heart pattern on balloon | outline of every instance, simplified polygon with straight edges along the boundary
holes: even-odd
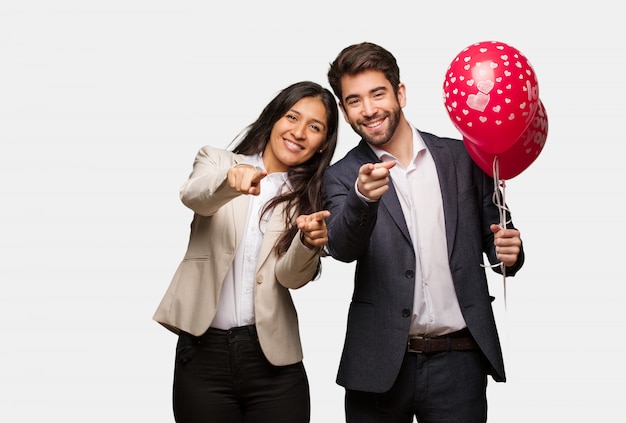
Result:
[[[507,150],[497,154],[493,154],[483,150],[475,143],[463,137],[465,147],[473,161],[486,173],[492,177],[502,180],[508,180],[518,175],[529,167],[537,158],[544,148],[547,139],[548,131],[548,117],[544,104],[539,100],[537,109],[531,123],[518,139]]]
[[[508,44],[496,41],[485,41],[470,45],[458,53],[447,69],[443,87],[443,97],[446,109],[452,122],[462,135],[488,153],[495,154],[505,151],[516,142],[529,125],[538,107],[539,91],[536,75],[530,63],[522,53]]]

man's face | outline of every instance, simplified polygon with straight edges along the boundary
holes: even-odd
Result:
[[[398,95],[396,96],[392,87],[381,71],[368,70],[356,75],[342,77],[341,84],[343,96],[341,109],[345,119],[357,134],[361,136],[365,141],[374,146],[381,147],[391,140],[400,121],[401,110],[405,105],[406,101],[404,84],[400,84],[398,88]]]

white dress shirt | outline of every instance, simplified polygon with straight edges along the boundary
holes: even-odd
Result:
[[[242,241],[237,251],[233,262],[223,282],[217,312],[210,327],[227,330],[234,327],[255,324],[254,306],[254,282],[259,253],[266,225],[269,219],[269,212],[260,219],[260,214],[266,203],[279,194],[284,184],[288,183],[287,172],[276,172],[268,174],[260,183],[260,192],[258,196],[250,195],[250,203],[245,231]],[[261,156],[249,156],[242,162],[265,170]]]
[[[381,161],[397,161],[396,165],[390,169],[390,174],[402,208],[412,241],[416,259],[416,281],[413,312],[410,333],[433,336],[441,335],[463,329],[466,325],[459,306],[449,266],[442,197],[435,163],[423,140],[415,128],[411,125],[413,138],[413,158],[408,167],[404,168],[392,155],[381,149],[370,146]]]

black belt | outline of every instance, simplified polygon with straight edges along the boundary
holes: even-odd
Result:
[[[194,336],[186,332],[180,331],[179,336],[185,338],[193,344],[205,344],[228,343],[228,344],[239,341],[257,341],[258,337],[255,325],[248,325],[246,326],[236,327],[226,330],[210,327],[205,333],[199,336]]]
[[[469,333],[468,329],[464,329],[450,334],[433,337],[414,335],[409,335],[407,349],[408,352],[415,353],[426,353],[424,354],[448,351],[469,350],[477,349],[477,345]]]

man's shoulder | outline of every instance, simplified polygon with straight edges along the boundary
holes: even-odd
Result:
[[[429,150],[434,154],[434,150],[441,149],[448,150],[455,157],[467,155],[467,151],[463,140],[461,139],[450,137],[436,135],[432,133],[421,131],[419,133]]]
[[[461,139],[443,136],[436,135],[432,133],[424,131],[418,130],[418,132],[423,139],[427,142],[442,143],[448,143],[452,145],[459,146],[457,145],[463,146],[463,140]]]
[[[354,168],[359,168],[361,164],[367,162],[365,158],[363,150],[363,146],[360,144],[350,150],[342,157],[336,160],[328,169],[328,171],[335,172],[340,172],[348,170]]]

